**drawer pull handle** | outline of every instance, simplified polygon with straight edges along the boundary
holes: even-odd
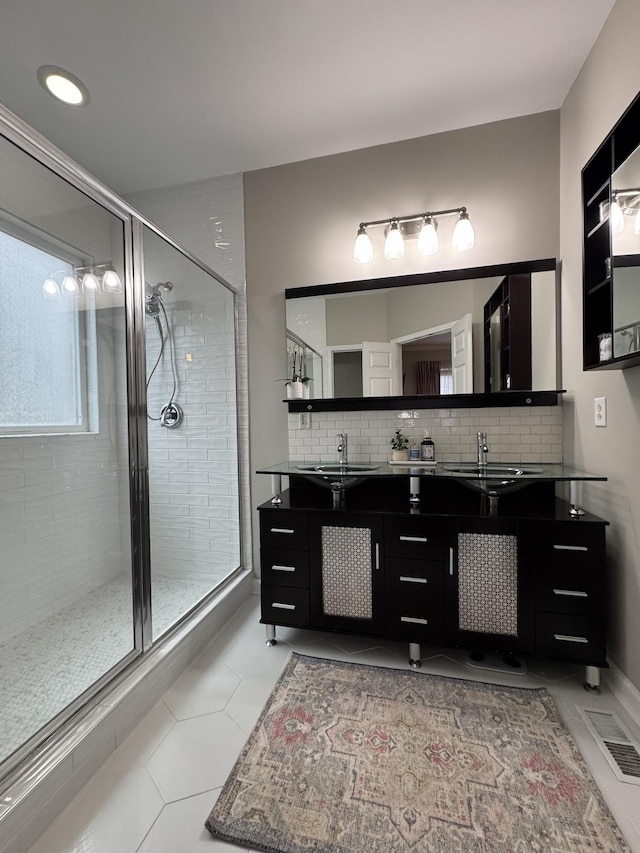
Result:
[[[402,582],[417,583],[423,584],[427,584],[428,580],[425,578],[420,577],[404,576],[400,576],[399,580]]]
[[[588,644],[589,640],[584,637],[569,635],[558,634],[554,634],[554,639],[561,642],[570,642],[575,643]]]
[[[454,576],[454,550],[452,546],[450,546],[449,551],[450,551],[449,564],[449,572],[450,576]]]
[[[378,542],[376,542],[375,545],[375,569],[379,571],[380,565],[380,546]]]
[[[296,609],[296,606],[292,604],[274,602],[271,606],[275,609],[279,609],[288,610],[292,611]]]
[[[426,619],[414,617],[402,616],[400,618],[400,622],[419,624],[424,625],[428,625],[428,620]]]
[[[288,572],[295,572],[296,568],[293,566],[279,565],[275,564],[271,566],[273,571]]]
[[[563,551],[575,551],[586,552],[589,550],[587,546],[574,545],[570,545],[554,544],[552,549]]]
[[[271,533],[290,534],[295,534],[295,529],[280,528],[271,528]]]
[[[412,536],[400,535],[400,541],[410,542],[414,542],[427,543],[428,541],[427,537]]]
[[[554,588],[553,591],[554,595],[586,598],[588,597],[588,593],[584,591],[575,590],[559,589]]]

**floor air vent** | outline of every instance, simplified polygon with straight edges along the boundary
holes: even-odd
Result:
[[[640,747],[620,720],[611,712],[582,708],[578,708],[586,724],[619,781],[640,785]]]

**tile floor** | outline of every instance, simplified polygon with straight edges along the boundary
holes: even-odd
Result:
[[[28,853],[185,853],[231,851],[240,849],[214,840],[202,825],[275,683],[282,666],[292,649],[308,654],[407,669],[407,645],[340,635],[329,635],[285,629],[277,631],[281,643],[268,649],[264,643],[264,627],[258,623],[258,598],[251,596],[71,803]],[[579,716],[577,706],[614,710],[638,738],[640,732],[606,688],[606,672],[601,697],[590,696],[582,688],[583,669],[562,664],[530,663],[527,675],[503,674],[467,666],[464,652],[423,647],[423,672],[519,686],[544,686],[548,687],[634,853],[640,853],[640,786],[618,782]]]

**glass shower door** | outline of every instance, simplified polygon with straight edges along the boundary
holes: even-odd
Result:
[[[0,135],[0,385],[0,683],[0,763],[17,761],[25,743],[55,730],[55,721],[81,703],[83,694],[108,677],[134,654],[132,601],[128,426],[124,286],[126,217],[107,209]]]
[[[154,641],[174,625],[240,566],[234,294],[208,271],[146,226],[143,230],[147,380],[147,433],[148,437],[152,623]]]

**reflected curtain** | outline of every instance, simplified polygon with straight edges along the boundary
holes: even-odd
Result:
[[[422,361],[416,362],[415,368],[416,376],[416,394],[437,395],[440,393],[440,372],[441,362],[439,361]]]

